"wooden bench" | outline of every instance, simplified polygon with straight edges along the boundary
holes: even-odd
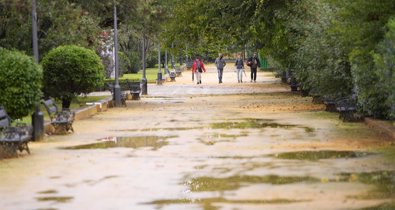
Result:
[[[331,97],[325,96],[327,97],[323,97],[323,101],[325,105],[326,106],[325,111],[332,112],[337,112],[336,105],[336,99],[335,99]]]
[[[176,67],[178,68],[175,68],[175,72],[177,77],[183,76],[182,75],[182,69],[180,67]]]
[[[115,85],[111,83],[106,83],[107,89],[108,90],[111,92],[113,101],[115,101],[115,94],[114,94],[115,92],[114,88]],[[121,90],[121,102],[123,106],[127,106],[126,105],[127,94],[125,93]]]
[[[300,88],[300,83],[298,82],[294,76],[292,76],[289,78],[289,82],[288,82],[292,92],[294,92],[298,91],[299,86]]]
[[[175,82],[176,80],[175,81],[176,76],[176,72],[174,71],[170,71],[169,76],[171,80],[169,80]]]
[[[68,109],[59,110],[58,106],[55,103],[52,99],[48,99],[46,100],[41,100],[41,102],[44,106],[49,116],[51,121],[51,125],[55,128],[55,133],[57,134],[61,134],[66,133],[70,131],[74,132],[74,130],[72,126],[74,120],[75,114],[76,113],[72,112]]]
[[[30,151],[27,143],[32,139],[32,127],[27,125],[23,123],[19,123],[15,126],[11,126],[12,119],[8,115],[4,108],[5,107],[0,107],[0,131],[1,129],[0,138],[0,145],[5,153],[4,156],[7,157],[12,157],[17,155],[17,151],[23,152],[25,149],[29,155]]]
[[[141,87],[140,82],[131,82],[127,81],[127,84],[130,91],[131,97],[132,95],[132,100],[139,100],[140,98],[141,91]]]
[[[345,122],[353,122],[360,121],[361,119],[361,117],[356,115],[357,109],[356,100],[355,100],[351,97],[346,97],[338,99],[337,99],[335,103],[336,103],[336,109],[339,113],[339,119],[341,119]]]

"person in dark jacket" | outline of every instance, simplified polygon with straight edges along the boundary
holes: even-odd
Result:
[[[257,70],[260,65],[260,63],[259,58],[258,58],[256,53],[254,53],[253,56],[248,59],[247,64],[249,67],[250,65],[251,73],[251,82],[256,82]]]
[[[217,68],[218,74],[219,83],[222,83],[223,70],[226,64],[225,60],[223,59],[223,55],[221,54],[220,53],[218,58],[216,58],[215,63]]]

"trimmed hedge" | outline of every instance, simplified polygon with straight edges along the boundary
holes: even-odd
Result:
[[[0,49],[0,105],[5,107],[8,114],[13,118],[18,119],[28,115],[32,112],[35,104],[39,102],[41,95],[42,70],[40,66],[35,63],[32,58],[18,51],[12,51],[1,48]]]

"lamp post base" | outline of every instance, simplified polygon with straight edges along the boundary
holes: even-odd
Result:
[[[44,116],[42,112],[40,110],[40,106],[38,105],[35,106],[35,111],[32,116],[33,135],[32,137],[34,141],[39,141],[43,140],[44,136]]]
[[[120,107],[122,106],[121,95],[121,87],[119,85],[115,85],[114,90],[114,99],[115,105],[116,107]]]
[[[142,95],[147,95],[147,81],[144,77],[141,81]]]
[[[160,72],[158,72],[157,77],[157,85],[162,85],[162,73]]]

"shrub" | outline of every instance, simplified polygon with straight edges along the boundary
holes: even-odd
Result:
[[[94,51],[84,48],[72,45],[58,47],[52,50],[44,57],[42,62],[44,77],[44,92],[46,96],[50,96],[62,100],[62,108],[69,108],[72,99],[78,95],[82,94],[86,94],[94,91],[96,87],[103,85],[104,75],[104,68],[99,56]]]
[[[138,73],[140,69],[141,65],[141,60],[139,56],[139,53],[137,52],[131,52],[129,55],[129,59],[131,63],[131,66],[130,73]]]
[[[118,54],[119,58],[119,77],[122,77],[123,74],[129,72],[130,67],[131,69],[131,64],[129,59],[123,52],[119,52]]]
[[[38,103],[42,94],[40,90],[42,79],[42,72],[41,67],[34,62],[32,58],[18,51],[12,51],[1,48],[0,49],[0,105],[4,106],[8,114],[13,118],[21,118],[30,114],[35,104]]]
[[[395,17],[387,23],[388,30],[383,41],[378,45],[377,53],[373,54],[375,65],[376,75],[378,75],[379,82],[380,88],[383,92],[381,95],[384,102],[386,118],[395,119],[395,65],[394,67],[395,59]]]

